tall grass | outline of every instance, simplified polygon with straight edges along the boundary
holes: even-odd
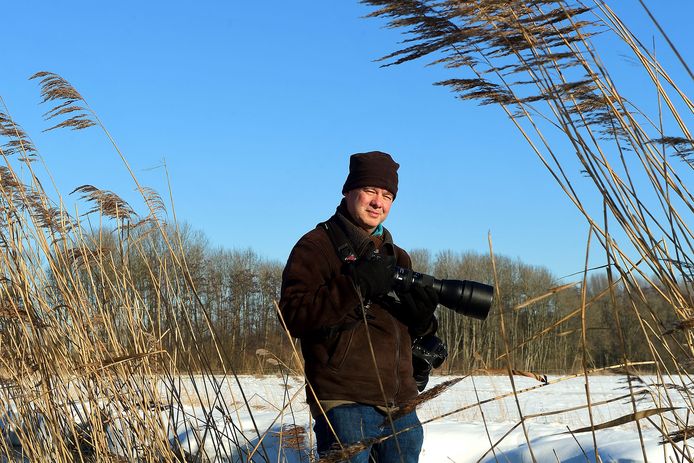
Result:
[[[168,461],[205,456],[205,449],[218,456],[261,454],[263,447],[260,430],[233,419],[247,403],[242,388],[235,397],[227,392],[236,377],[225,346],[214,339],[218,338],[190,277],[184,246],[175,223],[166,224],[162,197],[132,177],[146,208],[141,215],[117,194],[91,185],[82,185],[70,192],[87,205],[85,214],[69,215],[60,192],[47,193],[34,168],[41,159],[30,138],[2,107],[0,114],[0,133],[5,141],[0,152],[5,162],[0,169],[0,264],[3,271],[0,281],[0,419],[0,454],[30,461]],[[39,80],[43,101],[52,105],[46,113],[50,130],[100,128],[112,139],[80,94],[62,77],[42,71],[31,78]],[[209,419],[201,426],[198,415],[186,414],[192,404]],[[215,350],[204,349],[198,338],[212,339]],[[191,440],[186,429],[204,429]],[[114,143],[127,171],[133,172]],[[213,414],[225,416],[228,420],[212,420]],[[222,365],[222,371],[212,371],[212,365]],[[195,381],[193,374],[202,374],[203,381]],[[204,320],[190,320],[193,312]],[[212,438],[213,448],[202,448]]]

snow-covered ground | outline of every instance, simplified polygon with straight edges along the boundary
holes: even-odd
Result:
[[[672,412],[654,414],[638,421],[643,439],[639,439],[639,430],[634,420],[594,432],[571,432],[590,425],[590,416],[586,404],[586,380],[582,377],[568,379],[550,378],[550,384],[544,385],[533,379],[522,377],[513,377],[518,394],[515,398],[510,380],[503,376],[477,376],[465,378],[432,400],[421,405],[418,413],[424,424],[424,443],[420,462],[532,462],[576,462],[595,461],[596,446],[602,462],[668,462],[682,461],[681,452],[690,453],[681,441],[677,449],[660,443],[662,438],[656,426],[673,432],[677,427],[663,422],[673,417]],[[268,456],[270,461],[307,462],[312,441],[310,417],[304,402],[303,384],[299,378],[284,378],[276,376],[248,377],[240,378],[256,425],[261,432],[270,429],[258,450]],[[589,380],[592,419],[595,426],[635,413],[633,402],[627,398],[618,399],[630,392],[625,376],[592,376]],[[633,389],[646,389],[649,393],[638,396],[637,410],[671,407],[684,407],[675,411],[685,420],[687,408],[681,394],[672,387],[651,386],[657,378],[645,377],[643,383],[632,383]],[[252,448],[259,444],[246,406],[238,409],[238,421]],[[283,429],[290,429],[294,424],[308,430],[302,450],[298,450],[291,433],[279,433]],[[187,412],[198,416],[200,424],[206,420],[192,403]],[[241,400],[238,385],[229,384],[234,400]],[[453,377],[433,377],[428,387],[432,387]],[[213,441],[208,443],[209,456],[214,458]],[[185,446],[187,433],[181,429],[179,433]],[[520,423],[520,410],[525,418],[525,431]],[[511,394],[503,399],[486,401],[506,394]],[[258,457],[255,461],[266,461]]]
[[[683,442],[663,445],[660,428],[672,432],[678,429],[672,420],[676,413],[685,423],[690,409],[680,391],[691,385],[672,380],[668,387],[655,386],[656,377],[644,377],[642,382],[632,382],[632,389],[646,391],[635,403],[628,398],[629,386],[624,376],[590,376],[588,386],[592,406],[589,414],[586,404],[586,382],[583,377],[565,378],[552,377],[547,385],[530,378],[514,376],[516,396],[508,376],[467,376],[433,399],[420,405],[418,413],[424,425],[424,443],[420,462],[500,462],[509,463],[532,462],[595,462],[596,447],[602,462],[666,462],[691,461],[690,448]],[[161,419],[168,432],[170,445],[192,456],[205,456],[212,462],[242,461],[290,463],[309,462],[313,444],[312,426],[301,377],[268,376],[239,376],[239,385],[235,378],[179,378],[174,385],[177,405],[161,413]],[[119,420],[110,420],[108,432],[112,451],[133,462],[137,456],[137,448],[119,436]],[[12,440],[12,427],[6,417],[0,417],[0,429],[7,439]],[[627,418],[636,412],[671,407],[676,409],[652,414],[642,413],[637,423]],[[454,378],[433,376],[428,389]],[[579,430],[591,424],[591,414],[594,426],[604,427],[594,433]],[[173,384],[159,383],[162,394],[169,395]],[[521,426],[520,413],[526,418]],[[239,459],[239,448],[245,456]]]
[[[518,395],[518,401],[512,396],[436,420],[436,416],[477,403],[475,389],[481,401],[511,392],[512,388],[508,377],[476,377],[466,379],[422,408],[420,415],[422,419],[433,418],[432,422],[425,425],[425,439],[421,462],[453,461],[458,462],[497,461],[514,463],[535,461],[542,462],[576,462],[595,461],[596,444],[602,461],[621,463],[643,461],[655,462],[678,461],[669,459],[678,453],[660,444],[661,434],[648,420],[639,420],[644,439],[646,458],[642,449],[637,423],[633,422],[595,432],[595,441],[591,432],[569,433],[591,424],[588,408],[549,414],[586,405],[585,379],[581,377],[547,385]],[[623,376],[596,376],[589,379],[591,403],[605,402],[628,394],[629,386]],[[594,425],[605,423],[635,413],[630,399],[621,399],[591,408]],[[668,406],[667,401],[660,401],[649,396],[638,403],[638,411]],[[517,391],[537,386],[538,382],[525,378],[514,378]],[[527,437],[521,426],[519,408],[524,416],[539,415],[525,420]],[[658,414],[650,417],[659,428],[663,426]],[[683,405],[679,394],[674,394],[672,399]],[[649,388],[653,392],[663,392],[662,388]],[[499,441],[494,450],[489,450]]]

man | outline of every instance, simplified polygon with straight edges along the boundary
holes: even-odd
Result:
[[[354,153],[350,158],[349,173],[342,190],[343,198],[334,215],[303,236],[294,247],[284,270],[280,306],[283,319],[291,335],[300,339],[307,382],[307,400],[314,418],[318,452],[322,456],[330,451],[361,442],[366,444],[366,449],[351,457],[350,462],[366,462],[370,455],[380,463],[417,463],[423,440],[421,425],[414,411],[393,420],[392,414],[418,395],[417,384],[413,378],[412,343],[416,337],[432,334],[437,326],[434,314],[438,299],[434,290],[413,285],[406,294],[393,286],[395,266],[411,268],[410,256],[393,243],[392,234],[383,226],[398,192],[398,164],[385,152]],[[377,439],[376,443],[370,446],[368,439]]]

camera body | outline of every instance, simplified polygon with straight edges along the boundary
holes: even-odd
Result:
[[[482,320],[486,319],[493,301],[494,287],[489,285],[469,280],[439,280],[430,275],[423,274],[410,269],[394,266],[393,281],[393,288],[397,290],[408,291],[411,285],[430,286],[437,292],[440,304],[458,313]]]
[[[441,366],[448,356],[448,352],[445,343],[434,334],[414,339],[412,346],[413,374],[417,387],[420,392],[424,390],[428,382],[432,370]]]

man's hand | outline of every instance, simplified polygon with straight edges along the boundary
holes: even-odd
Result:
[[[357,259],[353,267],[354,276],[364,299],[372,299],[386,294],[392,289],[393,273],[392,265],[389,264],[390,260],[385,258],[372,258]]]
[[[432,287],[428,286],[422,286],[414,284],[410,288],[409,292],[397,294],[401,302],[401,319],[409,326],[412,336],[421,336],[427,333],[431,328],[432,323],[434,319],[434,313],[439,301],[438,295]]]

